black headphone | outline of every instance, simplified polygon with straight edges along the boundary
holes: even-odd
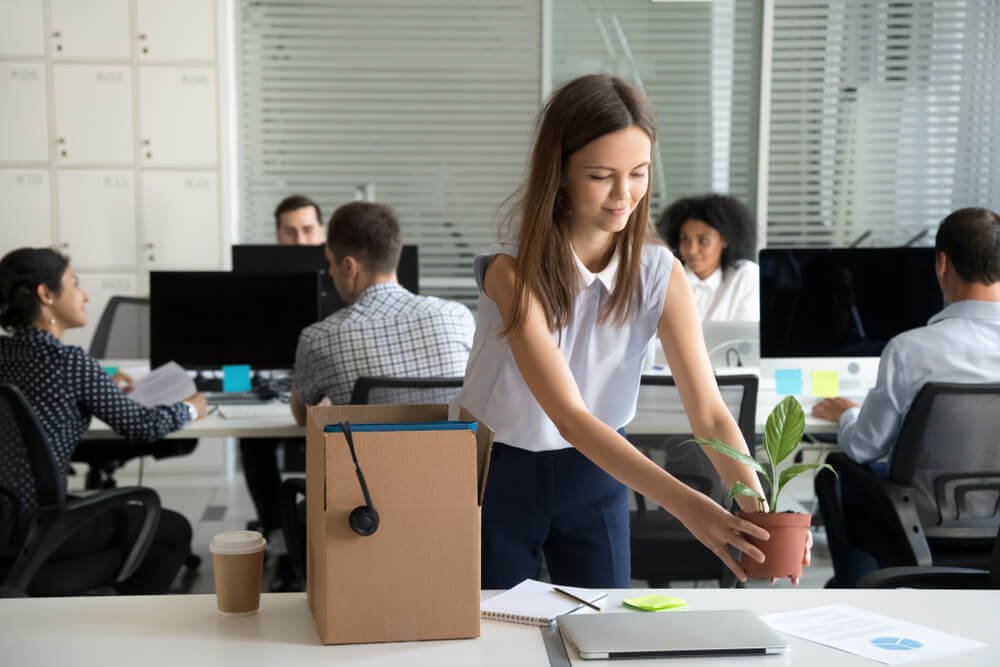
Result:
[[[341,424],[355,467],[357,475],[364,498],[366,504],[355,508],[350,512],[349,523],[353,531],[362,536],[371,536],[376,532],[379,526],[379,516],[371,499],[364,476],[359,464],[349,422],[344,420]]]

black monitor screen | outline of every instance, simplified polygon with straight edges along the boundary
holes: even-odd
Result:
[[[942,296],[936,279],[934,249],[925,247],[898,248],[818,249],[765,249],[760,252],[761,357],[850,357],[879,356],[887,341],[904,331],[925,325],[930,317],[942,309]]]
[[[297,342],[302,329],[318,320],[318,275],[313,273],[154,272],[150,273],[150,293],[151,363],[153,367],[172,360],[190,369],[212,369],[231,364],[247,364],[256,369],[285,369],[293,367]]]
[[[233,271],[272,272],[316,271],[321,273],[320,294],[321,317],[325,317],[345,306],[334,288],[329,272],[323,246],[259,245],[241,244],[232,246]],[[401,285],[413,293],[419,293],[419,276],[418,247],[414,245],[404,245],[397,270],[397,276]]]

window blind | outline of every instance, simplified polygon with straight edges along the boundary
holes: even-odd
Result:
[[[753,209],[755,205],[761,3],[738,0],[717,0],[713,2],[651,2],[647,0],[553,0],[552,71],[554,87],[585,73],[608,72],[635,83],[638,77],[655,107],[659,124],[656,167],[662,178],[653,180],[652,210],[656,216],[676,197],[712,191],[729,192]]]
[[[849,0],[775,0],[768,189],[768,245],[822,246],[851,244],[867,233],[863,245],[903,244],[923,232],[921,243],[932,243],[935,226],[949,211],[966,206],[999,207],[1000,192],[1000,3],[996,0],[933,0],[853,2]]]
[[[273,242],[273,208],[285,196],[296,191],[318,200],[326,218],[338,204],[353,200],[359,185],[374,184],[375,200],[391,205],[400,219],[405,243],[419,244],[421,292],[473,303],[476,293],[471,271],[472,258],[497,237],[498,207],[519,185],[528,156],[533,121],[540,105],[541,7],[539,0],[503,0],[499,2],[467,2],[463,0],[343,0],[334,3],[315,0],[241,0],[239,12],[241,242]]]

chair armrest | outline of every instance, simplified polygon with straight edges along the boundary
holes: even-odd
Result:
[[[159,521],[161,507],[159,497],[153,489],[139,487],[125,487],[105,491],[68,502],[63,506],[52,506],[40,508],[32,519],[25,542],[8,575],[4,585],[20,590],[26,590],[34,576],[47,559],[78,531],[81,527],[99,516],[133,503],[143,506],[145,510],[143,525],[116,578],[116,583],[128,578],[135,570],[144,557],[150,545]]]
[[[828,455],[826,461],[833,466],[841,478],[848,477],[863,490],[866,495],[873,500],[872,511],[880,513],[888,520],[894,520],[898,539],[909,545],[914,564],[918,566],[931,566],[933,562],[931,552],[923,532],[923,528],[916,509],[912,488],[890,482],[875,475],[867,465],[858,464],[841,452],[835,452]]]
[[[305,497],[306,489],[306,482],[304,478],[287,478],[281,484],[279,505],[281,525],[286,547],[293,569],[302,582],[306,581],[305,563],[306,559],[306,547],[298,529],[298,521],[297,506],[299,496]]]
[[[896,567],[881,569],[864,575],[857,584],[861,588],[896,588],[903,587],[933,589],[981,589],[988,588],[989,573],[985,570],[937,566],[925,567]]]

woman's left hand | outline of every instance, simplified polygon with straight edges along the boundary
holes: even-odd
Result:
[[[128,374],[122,371],[118,371],[111,377],[111,381],[125,393],[127,394],[132,391],[134,383],[133,378]]]

